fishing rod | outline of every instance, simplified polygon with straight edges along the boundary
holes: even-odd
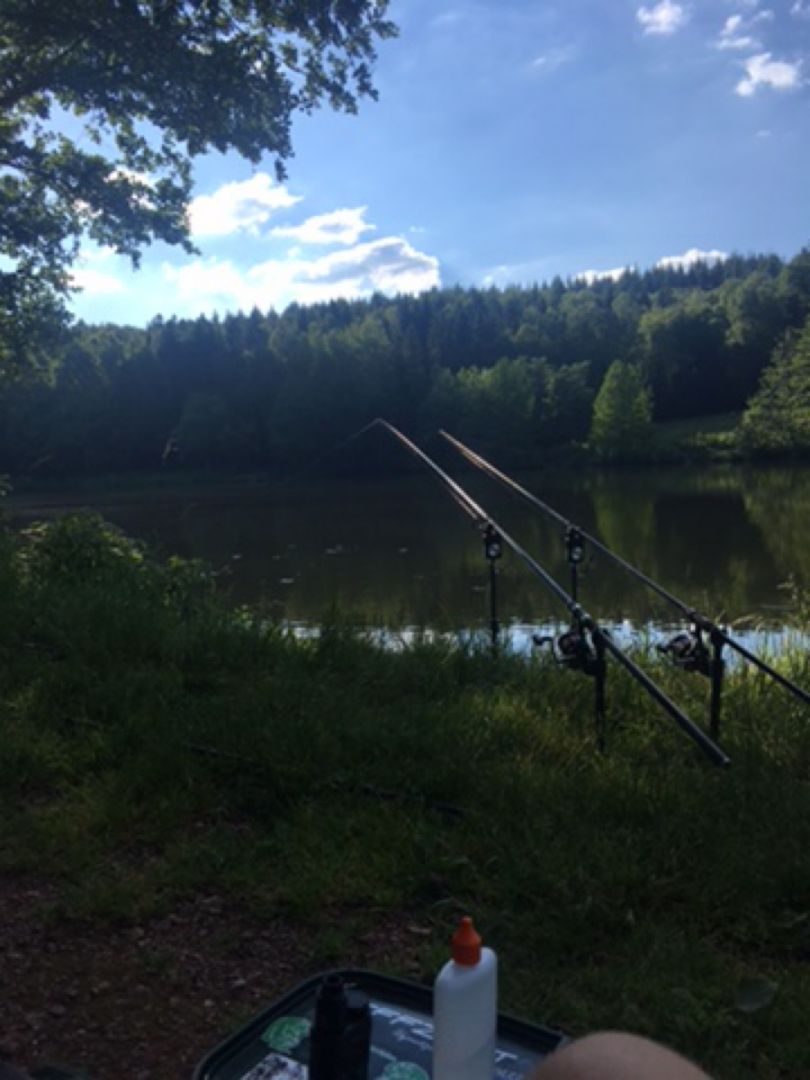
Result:
[[[442,481],[456,501],[481,530],[485,532],[488,526],[521,557],[565,606],[574,617],[578,617],[581,611],[579,607],[548,572],[543,569],[524,549],[501,528],[496,523],[470,495],[426,454],[400,431],[384,419],[378,418],[377,423],[385,428],[401,442],[406,448],[423,462]]]
[[[679,667],[706,675],[712,680],[711,717],[711,730],[713,737],[718,735],[724,668],[723,647],[728,646],[806,704],[810,704],[810,694],[794,683],[729,635],[722,627],[681,600],[584,530],[573,524],[551,507],[446,431],[440,432],[469,462],[519,495],[565,527],[568,555],[574,581],[576,581],[576,564],[583,558],[585,541],[606,556],[681,612],[695,628],[675,638],[659,651],[670,654]],[[708,635],[713,651],[711,658],[702,634]]]
[[[598,747],[604,751],[605,739],[605,711],[606,653],[610,653],[699,747],[715,765],[729,766],[730,760],[726,753],[676,705],[644,671],[619,648],[609,635],[551,575],[513,538],[454,480],[404,434],[384,419],[378,418],[375,422],[391,434],[411,453],[424,463],[441,481],[462,509],[474,522],[485,537],[508,546],[544,584],[567,609],[576,628],[560,637],[562,663],[574,670],[580,670],[594,678]]]

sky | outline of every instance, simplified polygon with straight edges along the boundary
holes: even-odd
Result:
[[[732,252],[792,255],[810,242],[810,0],[457,0],[393,0],[390,14],[401,30],[397,39],[380,43],[375,81],[380,101],[363,100],[355,117],[325,110],[296,118],[287,180],[277,184],[271,159],[253,167],[233,153],[197,159],[190,222],[198,256],[158,243],[145,252],[139,271],[111,252],[87,246],[75,271],[74,313],[88,321],[145,325],[151,318],[285,308],[288,304],[421,291],[439,286],[525,285],[561,277],[613,275],[625,267],[721,258]]]

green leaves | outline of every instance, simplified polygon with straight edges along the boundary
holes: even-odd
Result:
[[[388,0],[345,0],[337,5],[319,0],[225,0],[213,5],[202,0],[121,4],[100,0],[4,0],[0,14],[0,253],[13,263],[0,282],[0,370],[32,363],[38,349],[38,322],[50,328],[66,318],[62,298],[71,287],[68,271],[84,235],[131,258],[136,265],[141,248],[157,239],[192,251],[185,212],[191,191],[190,160],[210,150],[234,150],[255,164],[266,152],[274,156],[279,177],[292,150],[290,132],[293,113],[326,104],[353,113],[360,97],[375,96],[370,77],[375,39],[391,37],[396,29],[384,17]],[[92,151],[56,132],[51,116],[55,106],[83,120]],[[21,300],[37,295],[37,302],[30,311]]]
[[[776,351],[769,367],[764,370],[759,390],[750,403],[742,421],[742,437],[750,448],[775,454],[807,453],[810,449],[810,316],[798,337],[788,337]]]
[[[639,455],[644,449],[651,431],[651,407],[649,394],[643,384],[638,370],[630,364],[615,361],[608,370],[594,404],[590,441],[594,449],[602,456],[609,459],[632,458]]]

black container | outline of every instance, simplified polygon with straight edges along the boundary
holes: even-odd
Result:
[[[346,994],[343,1015],[344,1023],[351,1017],[353,994],[358,1013],[363,996],[370,1004],[370,1051],[367,1058],[367,1080],[427,1080],[431,1075],[432,1049],[432,988],[359,970],[339,970],[309,980],[262,1012],[205,1057],[193,1073],[193,1080],[306,1080],[309,1067],[320,1068],[316,1037],[315,1062],[311,1058],[315,1033],[318,994],[327,979],[342,981]],[[495,1080],[522,1080],[549,1054],[569,1040],[559,1031],[498,1015]],[[354,1028],[351,1061],[362,1061],[362,1023]]]
[[[347,987],[342,977],[335,972],[324,977],[316,995],[315,1016],[309,1039],[309,1080],[366,1080],[369,1066],[371,1026],[370,1000],[360,990]]]

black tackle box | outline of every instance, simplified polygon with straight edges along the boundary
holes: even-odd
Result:
[[[309,1035],[314,1015],[317,992],[325,975],[337,975],[347,984],[360,990],[370,999],[372,1022],[368,1080],[430,1080],[432,1049],[432,988],[361,970],[338,970],[309,979],[261,1013],[203,1058],[193,1074],[195,1080],[307,1080]],[[547,1027],[531,1024],[499,1014],[495,1080],[522,1080],[550,1053],[569,1040],[565,1034]]]

